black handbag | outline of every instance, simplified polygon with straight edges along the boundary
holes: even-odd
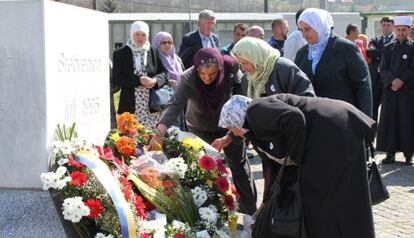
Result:
[[[151,89],[150,92],[149,105],[149,109],[151,113],[156,112],[160,112],[164,110],[172,97],[174,93],[174,91],[169,85],[165,85],[165,86],[155,89]]]
[[[367,151],[368,155],[370,151],[371,156],[367,156],[370,158],[368,163],[367,164],[367,169],[369,185],[372,205],[375,205],[381,203],[386,200],[390,197],[390,195],[383,181],[380,173],[379,172],[378,164],[374,161],[374,157],[375,150],[371,143],[367,149]]]
[[[256,238],[277,237],[306,238],[307,236],[304,224],[302,204],[302,200],[299,183],[300,179],[301,168],[299,167],[298,175],[297,179],[292,186],[283,187],[280,182],[287,159],[285,159],[284,163],[281,167],[274,183],[271,189],[270,199],[267,201],[257,217],[252,230],[252,237]]]

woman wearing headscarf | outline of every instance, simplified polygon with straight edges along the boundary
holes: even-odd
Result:
[[[304,96],[314,97],[314,93],[312,85],[307,77],[293,62],[288,59],[281,57],[279,51],[270,46],[268,43],[260,39],[249,37],[243,37],[234,47],[231,53],[238,61],[243,69],[247,72],[248,86],[247,96],[251,98],[256,98],[282,93],[289,93]],[[265,182],[265,191],[269,190],[269,188],[275,179],[278,170],[280,166],[259,149],[255,148],[262,159],[263,169],[263,174]],[[212,146],[220,151],[224,147],[233,140],[231,136],[226,136],[213,142]],[[263,142],[268,147],[274,147],[278,152],[277,158],[284,158],[284,140],[279,140],[275,145]],[[267,193],[265,192],[264,199]]]
[[[156,34],[154,40],[154,44],[158,51],[163,65],[167,71],[168,81],[170,86],[175,90],[177,87],[184,69],[184,66],[180,57],[176,53],[173,39],[170,33],[166,32],[160,32]],[[178,118],[178,124],[182,130],[187,130],[184,117],[185,108]]]
[[[280,94],[262,98],[251,99],[237,95],[233,96],[223,107],[220,115],[219,126],[230,129],[234,134],[248,139],[257,146],[261,146],[262,141],[273,143],[281,136],[286,142],[286,152],[289,164],[301,166],[301,172],[299,181],[302,197],[304,221],[307,234],[309,238],[350,238],[359,237],[368,238],[375,237],[372,210],[367,177],[364,139],[373,135],[376,122],[350,104],[342,101],[323,98],[302,97],[289,94]],[[264,147],[268,154],[273,155],[272,151]],[[270,234],[268,237],[279,237]]]
[[[113,75],[115,83],[121,87],[120,102],[119,101],[118,113],[129,112],[135,114],[140,123],[150,129],[154,129],[158,120],[161,116],[161,112],[157,112],[151,113],[149,109],[149,95],[150,89],[161,87],[167,83],[167,73],[163,65],[156,49],[150,46],[148,39],[149,33],[149,27],[144,21],[136,21],[131,25],[130,32],[130,38],[125,46],[115,51],[113,55]]]
[[[176,89],[181,75],[183,72],[184,67],[182,62],[178,55],[176,55],[176,52],[173,39],[170,33],[166,32],[158,32],[154,39],[154,44],[158,51],[163,65],[168,72],[168,78],[170,86]]]
[[[312,82],[316,95],[320,97],[326,97],[345,101],[353,105],[367,115],[372,117],[372,94],[370,77],[367,65],[356,45],[349,41],[336,35],[333,31],[333,20],[331,14],[324,10],[313,8],[307,8],[300,16],[298,20],[299,28],[308,44],[299,50],[295,59],[295,63],[305,72]]]
[[[157,127],[156,134],[152,139],[150,144],[152,148],[156,148],[156,143],[162,144],[161,137],[167,133],[167,129],[173,125],[182,110],[187,107],[185,118],[189,132],[193,133],[208,143],[210,143],[216,139],[225,135],[229,130],[218,127],[219,114],[224,103],[234,94],[242,94],[241,82],[243,75],[236,60],[230,56],[226,55],[223,56],[217,48],[203,48],[196,52],[194,59],[194,65],[183,73],[181,80],[176,90]],[[235,138],[224,151],[232,173],[235,186],[240,195],[240,207],[243,213],[252,214],[256,211],[256,202],[257,198],[254,180],[245,152],[245,144],[243,138]]]

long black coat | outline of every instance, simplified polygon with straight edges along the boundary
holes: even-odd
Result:
[[[343,38],[339,37],[333,32],[330,38],[314,73],[312,71],[312,61],[308,59],[309,45],[306,45],[299,50],[295,59],[295,62],[300,69],[307,74],[313,85],[317,97],[326,97],[345,101],[353,105],[363,112],[368,116],[372,116],[372,94],[370,77],[368,68],[362,55],[355,44]]]
[[[395,40],[395,36],[393,33],[388,40],[382,35],[376,37],[369,42],[366,52],[367,57],[372,61],[369,65],[369,69],[371,80],[372,91],[373,103],[373,119],[378,121],[378,110],[381,103],[382,94],[383,90],[382,82],[380,78],[379,67],[380,62],[383,48],[392,41]]]
[[[272,142],[283,136],[286,142],[287,154],[290,158],[302,166],[301,185],[305,223],[309,238],[370,238],[375,236],[367,176],[364,138],[374,133],[375,121],[346,102],[324,98],[301,97],[289,94],[280,94],[267,97],[255,99],[251,102],[247,111],[246,120],[244,127],[251,130],[245,136],[258,140]]]
[[[121,87],[121,91],[119,104],[118,111],[119,114],[126,112],[135,113],[135,88],[141,86],[138,76],[134,74],[133,57],[132,52],[129,46],[125,45],[125,46],[121,48],[116,50],[113,55],[113,76],[115,84]],[[155,88],[160,87],[167,83],[167,72],[164,67],[155,48],[151,47],[147,55],[147,64],[146,68],[147,76],[150,77],[155,78],[157,81]]]
[[[410,153],[414,152],[414,43],[407,41],[401,44],[397,40],[384,48],[380,64],[381,78],[384,89],[380,119],[378,131],[377,146],[377,150],[388,152],[400,152]],[[397,92],[391,91],[391,83],[395,78],[399,78],[405,83]]]

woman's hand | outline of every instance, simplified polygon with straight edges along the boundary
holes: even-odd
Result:
[[[162,138],[166,133],[168,128],[163,124],[159,123],[157,127],[154,132],[155,132],[155,134],[152,138],[149,145],[149,150],[162,150],[162,147],[163,143]]]
[[[174,80],[169,80],[169,85],[175,90],[176,89],[178,85],[178,81]]]
[[[148,89],[150,89],[154,87],[157,81],[156,80],[156,79],[148,77],[149,76],[141,76],[140,79],[140,81],[142,85],[143,86]]]
[[[228,146],[232,141],[233,139],[229,136],[227,135],[223,137],[215,140],[211,145],[212,146],[219,152],[224,148]]]
[[[152,150],[157,150],[155,151],[162,150],[162,147],[163,143],[162,139],[159,135],[155,134],[152,138],[149,144],[149,148],[147,148],[151,151]]]

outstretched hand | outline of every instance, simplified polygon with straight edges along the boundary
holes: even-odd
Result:
[[[152,138],[149,144],[148,150],[154,150],[159,151],[157,150],[162,150],[163,141],[162,140],[156,133]]]
[[[228,146],[232,141],[232,138],[226,135],[226,136],[223,137],[215,140],[211,143],[211,147],[212,146],[219,152],[224,148]]]

